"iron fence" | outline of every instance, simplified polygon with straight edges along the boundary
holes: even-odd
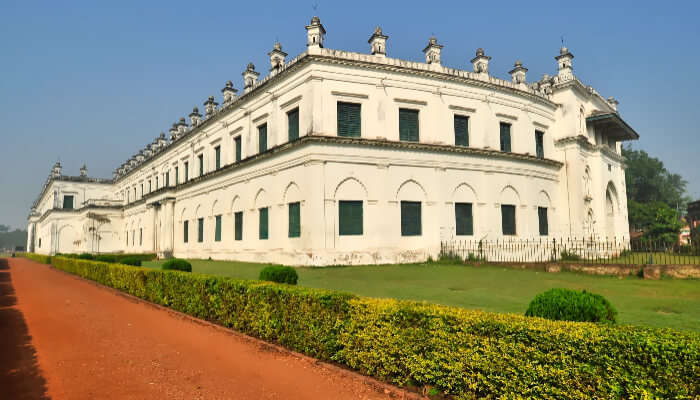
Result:
[[[661,241],[648,240],[586,239],[567,238],[563,239],[546,238],[548,239],[496,240],[462,240],[454,239],[441,242],[441,257],[452,257],[470,261],[511,262],[521,263],[538,262],[572,262],[610,264],[700,264],[700,243],[689,245],[676,245]]]

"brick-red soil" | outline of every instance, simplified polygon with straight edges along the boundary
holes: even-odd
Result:
[[[186,399],[370,399],[415,397],[399,390],[347,371],[260,342],[218,327],[212,326],[119,294],[111,290],[26,259],[10,259],[8,264],[0,261],[0,397],[11,399]]]

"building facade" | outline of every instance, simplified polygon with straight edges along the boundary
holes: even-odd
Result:
[[[29,249],[41,253],[72,252],[155,252],[163,256],[261,261],[300,265],[388,263],[417,261],[438,253],[441,241],[455,238],[520,240],[546,237],[629,238],[622,141],[638,139],[637,133],[620,118],[614,98],[604,98],[573,75],[572,55],[564,46],[556,57],[557,73],[528,84],[524,65],[516,61],[509,81],[489,75],[490,57],[478,48],[469,71],[441,65],[441,46],[433,36],[424,49],[425,63],[387,57],[388,37],[378,27],[369,39],[369,55],[324,48],[325,28],[316,16],[307,27],[307,51],[288,61],[278,42],[269,53],[270,73],[262,80],[251,62],[242,74],[242,94],[228,81],[222,90],[221,106],[212,95],[204,104],[204,116],[196,108],[172,126],[168,137],[163,133],[118,168],[111,180],[90,179],[85,169],[76,177],[65,176],[57,163],[29,215]]]

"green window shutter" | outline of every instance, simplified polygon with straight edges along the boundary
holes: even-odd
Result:
[[[135,230],[132,230],[132,246],[136,245],[135,244]]]
[[[421,202],[405,201],[401,201],[401,236],[420,236],[422,232],[421,219]]]
[[[337,105],[337,126],[338,136],[347,137],[361,137],[361,104],[338,102]]]
[[[243,226],[243,213],[244,212],[240,211],[239,212],[235,212],[234,217],[234,226],[235,230],[234,235],[234,239],[238,241],[242,240]]]
[[[203,242],[204,234],[204,220],[203,218],[199,218],[198,221],[198,242]]]
[[[548,234],[548,209],[545,207],[538,207],[539,232],[541,236],[547,236]]]
[[[176,166],[175,169],[175,184],[178,185],[179,183],[179,167]],[[150,187],[149,190],[150,192]]]
[[[235,147],[235,158],[236,162],[242,161],[241,160],[241,137],[239,136],[234,139]]]
[[[189,179],[189,163],[187,162],[184,163],[185,175],[185,181],[186,183]]]
[[[269,208],[259,208],[259,239],[264,240],[268,239],[268,213]]]
[[[168,187],[169,185],[169,172],[170,171],[166,172],[165,186]],[[143,193],[143,190],[142,191]]]
[[[472,203],[455,203],[456,235],[473,235],[473,224]]]
[[[218,147],[215,147],[215,168],[216,170],[220,169],[221,165],[221,150],[220,146],[216,146]]]
[[[140,247],[142,245],[143,241],[143,228],[140,228],[139,243]]]
[[[406,141],[419,142],[419,111],[411,109],[399,109],[399,133],[401,141]]]
[[[183,241],[184,243],[188,243],[189,229],[189,220],[188,222],[187,220],[183,222]]]
[[[536,151],[536,157],[542,159],[544,158],[544,132],[539,131],[535,131]]]
[[[511,125],[507,123],[500,123],[500,150],[503,152],[511,152]]]
[[[501,205],[502,219],[502,231],[503,235],[516,235],[516,207],[513,205]]]
[[[288,237],[300,237],[300,202],[288,203],[289,216]]]
[[[221,236],[222,228],[221,230],[222,220],[222,216],[218,214],[215,218],[215,238],[214,238],[216,242],[220,242],[221,240]]]
[[[363,235],[363,201],[339,201],[339,235]]]
[[[455,144],[457,146],[463,146],[468,147],[469,145],[468,122],[469,118],[465,116],[454,115],[454,122]]]
[[[267,150],[267,124],[263,124],[258,127],[259,143],[259,153],[262,153]]]
[[[199,176],[205,175],[204,174],[204,167],[203,158],[203,154],[202,154],[198,156],[199,168]]]
[[[293,141],[299,138],[299,109],[297,108],[287,113],[288,119],[288,141]]]
[[[64,195],[63,200],[63,209],[73,209],[74,205],[74,196],[70,195]]]

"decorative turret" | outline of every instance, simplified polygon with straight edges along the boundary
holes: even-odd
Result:
[[[256,83],[259,75],[259,73],[255,71],[255,66],[251,61],[245,70],[242,74],[244,79],[244,91],[245,93],[249,92]]]
[[[169,131],[171,139],[171,141],[173,141],[177,140],[179,136],[178,133],[178,127],[177,123],[173,123]]]
[[[177,124],[178,136],[179,137],[181,137],[187,130],[187,126],[186,121],[184,117],[182,117]]]
[[[224,100],[224,104],[231,103],[229,102],[233,101],[236,95],[237,91],[237,89],[233,88],[233,85],[231,80],[227,81],[225,87],[221,90]]]
[[[150,158],[153,154],[152,144],[147,144],[144,150],[144,156],[145,154],[146,158]]]
[[[268,55],[270,58],[270,62],[271,66],[270,70],[272,75],[276,74],[279,70],[283,67],[287,53],[283,52],[281,44],[279,42],[275,42],[274,45],[273,50],[268,53]]]
[[[162,149],[166,147],[168,143],[164,132],[161,132],[157,139],[158,145],[160,149]]]
[[[56,177],[60,177],[62,174],[62,167],[60,161],[57,161],[54,165],[51,172],[51,177],[56,178]]]
[[[87,177],[87,169],[86,164],[82,164],[84,165],[80,168],[80,176],[83,177]]]
[[[615,98],[611,96],[612,97],[608,97],[607,102],[616,112],[617,110],[617,106],[619,105],[619,101],[615,99]]]
[[[441,65],[441,50],[443,46],[438,44],[436,39],[433,35],[429,40],[428,45],[424,48],[423,52],[425,53],[426,57],[426,63],[430,64],[434,64]]]
[[[145,158],[143,150],[140,150],[138,154],[135,156],[136,160],[139,164],[142,163],[145,159]]]
[[[545,94],[548,95],[552,93],[552,81],[551,77],[547,74],[543,74],[543,76],[539,83],[539,90]]]
[[[558,61],[558,75],[560,78],[560,80],[567,80],[573,78],[572,60],[574,56],[564,45],[560,50],[560,54],[554,58]]]
[[[482,48],[478,48],[476,52],[476,56],[471,61],[475,73],[486,74],[488,75],[488,65],[491,58],[490,56],[486,56],[484,51]]]
[[[321,23],[319,17],[315,16],[311,19],[310,25],[306,26],[307,34],[307,46],[309,51],[312,52],[321,48],[323,48],[323,40],[326,33],[325,29]]]
[[[516,84],[526,84],[526,73],[528,69],[522,66],[522,62],[519,60],[517,60],[514,65],[514,69],[512,69],[509,73],[512,77],[512,82]]]
[[[212,116],[216,111],[218,105],[219,104],[214,101],[214,96],[209,96],[209,98],[204,102],[206,117],[208,118]]]
[[[202,116],[199,112],[198,108],[194,106],[192,113],[189,114],[190,122],[191,126],[196,126],[200,124]]]
[[[372,55],[385,56],[386,54],[386,41],[388,38],[388,36],[384,35],[381,28],[377,26],[374,31],[374,32],[367,42],[370,44],[370,51]]]

